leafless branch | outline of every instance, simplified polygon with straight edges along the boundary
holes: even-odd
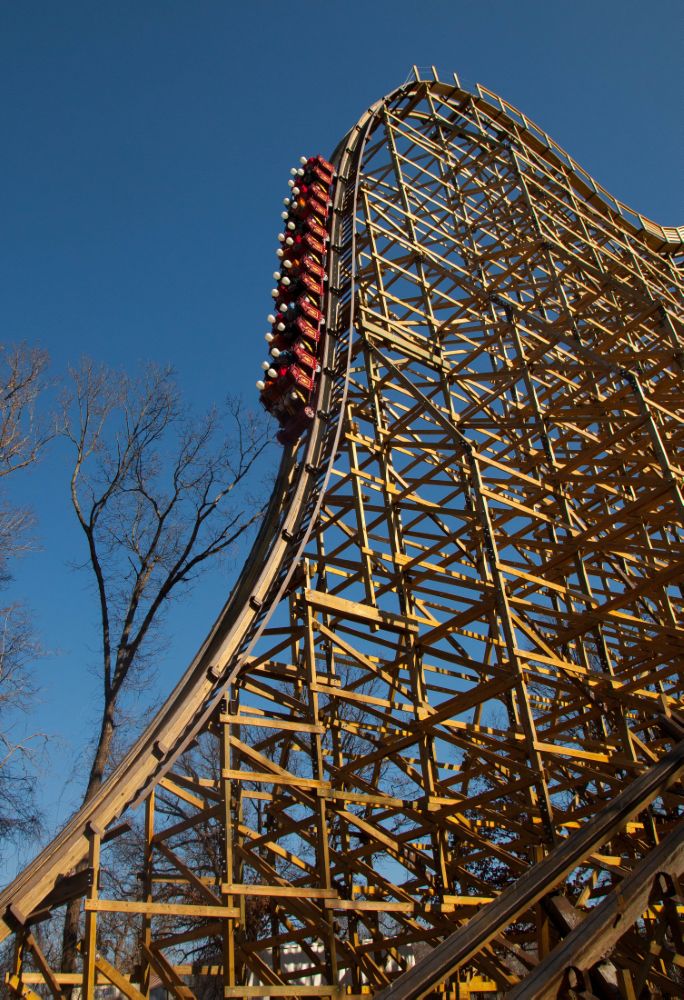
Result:
[[[39,348],[22,344],[17,346],[0,345],[0,478],[29,465],[36,460],[52,433],[37,417],[36,402],[44,386],[48,355]]]
[[[74,458],[71,480],[71,500],[87,544],[87,563],[93,575],[99,602],[102,633],[103,714],[101,731],[86,794],[91,795],[100,783],[109,759],[119,700],[133,676],[142,670],[151,636],[156,633],[170,599],[192,584],[203,567],[214,558],[230,551],[261,515],[261,504],[245,503],[244,490],[254,463],[267,445],[266,429],[235,400],[221,413],[215,408],[197,420],[184,411],[171,371],[149,366],[138,380],[84,362],[71,373],[71,389],[62,402],[62,432],[72,446]]]
[[[29,711],[35,695],[30,666],[39,654],[28,614],[19,604],[14,603],[0,609],[0,841],[35,835],[39,825],[34,803],[34,759],[44,740],[43,734],[26,735],[20,722],[20,715]],[[47,353],[38,348],[21,344],[16,346],[0,345],[0,526],[0,586],[5,586],[11,579],[11,562],[32,546],[28,530],[33,523],[32,513],[26,508],[13,505],[8,497],[9,477],[35,462],[53,433],[46,418],[41,418],[39,404],[41,395],[46,386]]]

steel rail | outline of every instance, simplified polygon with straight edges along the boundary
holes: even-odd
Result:
[[[503,104],[497,105],[479,89],[476,95],[455,85],[415,79],[373,104],[337,147],[332,159],[339,176],[334,195],[331,241],[327,264],[330,294],[326,319],[329,333],[325,342],[318,410],[300,460],[295,446],[284,453],[267,513],[234,590],[192,662],[150,725],[92,799],[80,809],[41,854],[0,895],[0,941],[41,905],[59,877],[72,870],[87,856],[90,825],[104,830],[129,807],[139,804],[192,740],[244,665],[288,586],[318,516],[342,432],[344,408],[352,353],[355,301],[356,238],[355,223],[363,154],[369,137],[383,110],[398,99],[415,97],[426,88],[439,97],[472,101],[488,118],[514,135],[522,133],[526,142],[568,175],[579,186],[586,186],[585,176],[558,146],[549,147],[527,123],[521,125]],[[641,229],[599,197],[591,201],[592,209],[609,217],[613,224],[652,243],[654,231],[666,231],[635,213],[643,225]],[[341,242],[345,221],[352,223],[345,243]],[[663,238],[663,249],[672,250],[673,240]]]

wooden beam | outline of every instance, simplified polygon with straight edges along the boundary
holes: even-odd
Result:
[[[508,1000],[544,1000],[558,990],[567,969],[571,967],[587,971],[608,954],[628,927],[635,922],[648,908],[654,879],[661,872],[670,872],[678,877],[684,872],[684,823],[680,822],[676,828],[658,845],[650,850],[644,859],[596,906],[589,909],[583,921],[575,927],[545,959],[537,965],[521,984],[505,994]]]
[[[85,912],[135,913],[153,916],[172,915],[191,917],[222,919],[239,917],[239,909],[211,905],[170,903],[124,900],[97,899],[85,901]]]
[[[519,916],[551,890],[589,854],[610,839],[624,823],[665,790],[684,770],[684,742],[682,742],[620,793],[611,804],[592,818],[576,833],[558,846],[541,862],[530,869],[526,876],[477,913],[468,923],[449,936],[424,959],[397,979],[388,990],[381,990],[375,1000],[418,1000],[426,996],[437,984],[445,980]]]

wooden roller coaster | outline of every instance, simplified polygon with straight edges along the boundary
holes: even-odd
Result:
[[[684,994],[683,887],[684,659],[684,385],[683,230],[658,226],[617,202],[523,114],[484,88],[420,78],[416,78],[371,107],[336,149],[328,231],[326,311],[314,413],[302,439],[286,446],[268,514],[235,591],[176,690],[103,788],[0,898],[1,937],[15,936],[14,961],[6,983],[16,996],[93,997],[106,984],[132,1000],[146,999],[157,981],[175,998],[226,997],[679,997]],[[79,968],[62,972],[41,946],[41,931],[74,899],[83,900]]]

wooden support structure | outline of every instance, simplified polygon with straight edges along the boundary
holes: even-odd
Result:
[[[40,987],[56,998],[76,984],[88,999],[108,982],[132,1000],[149,999],[153,974],[177,1000],[199,997],[210,978],[230,997],[463,997],[607,994],[624,997],[675,995],[682,989],[681,876],[684,721],[684,319],[681,230],[657,226],[618,203],[524,115],[488,90],[417,78],[373,105],[338,147],[329,253],[326,331],[317,414],[307,438],[284,454],[266,521],[225,610],[167,703],[98,795],[0,899],[0,935],[16,934],[15,962],[7,981],[15,994],[33,999]],[[82,968],[75,975],[52,968],[38,946],[34,927],[76,896],[83,898]]]
[[[471,920],[447,938],[422,962],[376,996],[378,1000],[420,1000],[456,970],[467,962],[525,913],[533,904],[547,895],[589,855],[596,851],[622,828],[627,820],[645,808],[684,773],[684,741],[587,822],[575,836],[568,838],[530,871],[526,877],[511,885]],[[550,984],[561,977],[567,966],[577,966],[578,938],[587,952],[586,967],[604,956],[605,948],[623,935],[614,929],[621,919],[626,926],[634,923],[648,907],[650,882],[659,873],[661,864],[671,868],[677,878],[684,863],[684,825],[679,824],[658,847],[625,878],[591,913],[579,928],[575,928],[553,955],[535,966],[535,971],[520,986],[509,993],[511,998],[550,996]],[[609,940],[596,930],[609,924],[606,929]],[[576,960],[565,961],[568,953]],[[529,993],[533,982],[536,993]]]

